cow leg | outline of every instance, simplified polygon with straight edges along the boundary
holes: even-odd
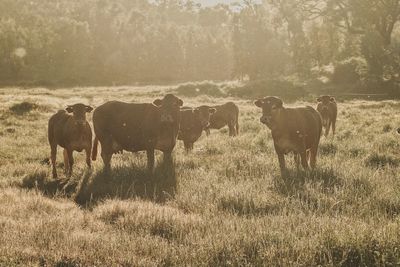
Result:
[[[239,125],[238,120],[237,118],[235,124],[235,128],[236,132],[235,130],[236,136],[239,135]]]
[[[329,121],[326,128],[325,129],[325,137],[328,137],[331,125],[331,121]]]
[[[210,135],[210,128],[207,128],[203,131],[205,131],[207,137],[208,136]]]
[[[298,153],[294,152],[293,151],[294,155],[293,153],[295,164],[296,164],[296,168],[299,169],[300,163],[300,157]]]
[[[67,176],[69,169],[69,159],[67,149],[65,149],[63,150],[64,164],[64,172]]]
[[[52,171],[52,175],[54,179],[57,178],[56,162],[57,146],[52,144],[51,147],[51,157]]]
[[[312,169],[314,169],[316,166],[316,160],[318,149],[318,145],[316,146],[311,148],[310,151],[310,164]]]
[[[148,171],[152,174],[154,171],[154,161],[155,163],[154,149],[147,149],[147,165]]]
[[[90,146],[85,149],[86,157],[86,163],[89,169],[91,168],[91,146]]]
[[[309,167],[307,159],[307,153],[305,149],[301,151],[300,154],[301,159],[301,163],[304,169],[308,169]]]
[[[286,169],[285,163],[285,159],[283,151],[282,151],[274,144],[276,152],[278,157],[281,173],[281,174],[285,173]]]
[[[333,137],[335,135],[336,127],[336,121],[332,121],[332,129]]]
[[[170,164],[168,165],[172,164],[172,151],[164,151],[163,154],[163,158],[164,164]]]
[[[109,172],[111,169],[111,164],[112,152],[110,151],[108,151],[102,146],[101,156],[104,164],[104,170],[105,172]]]
[[[67,151],[69,162],[69,169],[68,176],[71,176],[72,175],[72,171],[74,162],[73,155],[73,150],[71,149],[67,149]]]
[[[229,129],[229,136],[233,137],[237,134],[235,134],[236,130],[235,129],[234,124],[231,120],[231,123],[230,121],[228,125]]]

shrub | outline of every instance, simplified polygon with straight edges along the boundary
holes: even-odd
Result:
[[[293,101],[308,95],[304,88],[293,83],[288,81],[282,80],[261,80],[252,82],[245,85],[230,89],[229,92],[230,95],[243,98],[251,98],[249,99],[261,98],[267,96],[277,96],[281,98],[285,101]]]
[[[37,104],[28,102],[23,102],[21,103],[15,104],[9,108],[10,111],[14,113],[19,115],[23,115],[23,114],[31,112],[33,110],[39,109],[37,108],[39,107]]]
[[[334,71],[332,75],[332,82],[335,83],[342,84],[358,82],[364,79],[367,73],[368,69],[367,63],[364,58],[358,57],[352,57],[345,60],[336,63]]]
[[[226,95],[225,94],[222,89],[219,85],[211,82],[207,82],[195,83],[188,83],[180,85],[173,92],[179,95],[190,97],[193,97],[201,95],[206,95],[210,96],[219,97]]]
[[[386,133],[391,131],[392,130],[392,126],[389,124],[385,124],[383,127],[383,132]]]

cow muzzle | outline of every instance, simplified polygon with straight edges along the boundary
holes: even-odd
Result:
[[[208,128],[210,125],[211,124],[207,121],[203,122],[201,122],[201,125],[203,129]]]
[[[80,120],[78,121],[79,120],[75,121],[75,125],[79,127],[84,127],[86,125],[86,121],[84,120]]]
[[[264,124],[269,125],[271,121],[271,116],[263,116],[260,118],[260,122]]]

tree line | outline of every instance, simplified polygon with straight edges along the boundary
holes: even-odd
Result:
[[[0,5],[0,83],[5,84],[32,83],[72,85],[96,85],[176,82],[210,80],[218,81],[235,79],[248,80],[273,79],[290,79],[298,81],[330,82],[337,84],[356,84],[377,87],[383,84],[397,85],[399,68],[400,37],[398,23],[400,16],[400,0],[268,0],[260,1],[244,0],[235,5],[219,5],[212,7],[203,7],[190,0],[55,0],[1,0]]]

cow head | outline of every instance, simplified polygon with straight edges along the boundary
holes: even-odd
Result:
[[[179,112],[180,112],[180,108],[183,104],[183,101],[177,97],[172,94],[166,94],[163,99],[158,99],[154,100],[153,104],[159,108],[160,112],[160,119],[161,123],[174,124],[178,124],[180,119]]]
[[[92,107],[87,105],[81,104],[80,103],[78,104],[70,105],[66,107],[66,111],[69,113],[72,113],[74,119],[77,126],[82,126],[86,125],[86,113],[90,113],[93,109]]]
[[[331,102],[335,102],[335,98],[331,96],[327,95],[322,95],[324,96],[321,96],[317,98],[317,102],[321,103],[325,105],[327,105],[331,103]]]
[[[329,118],[330,110],[329,112],[329,107],[331,103],[335,103],[335,98],[331,96],[327,95],[324,95],[317,98],[318,106],[318,111],[319,111],[322,118],[323,124],[326,128],[327,127]]]
[[[283,107],[283,101],[277,97],[271,97],[266,97],[262,99],[260,99],[254,102],[254,103],[257,107],[262,108],[263,115],[260,119],[261,123],[265,124],[266,125],[270,128],[271,128],[271,124],[275,115],[279,114]]]
[[[209,126],[210,122],[210,116],[216,112],[216,109],[208,106],[203,105],[194,109],[194,112],[200,122],[201,126],[203,129]]]

